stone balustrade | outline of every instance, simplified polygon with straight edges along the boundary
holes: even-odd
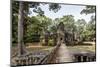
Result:
[[[75,60],[74,58],[75,62],[89,62],[96,61],[96,57],[94,53],[84,53],[86,54],[82,53],[78,53],[80,54],[75,54],[74,56]]]
[[[38,52],[28,53],[24,55],[15,57],[12,59],[14,59],[13,66],[18,66],[27,65],[40,64],[45,64],[50,63],[50,61],[55,54],[55,53],[57,50],[59,46],[55,46],[53,50],[52,48],[52,50],[48,52],[49,51],[46,51],[42,52],[44,51],[40,52],[42,51]]]

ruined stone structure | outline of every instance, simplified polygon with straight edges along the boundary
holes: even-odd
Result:
[[[66,30],[64,26],[63,22],[60,22],[60,23],[57,28],[58,29],[57,32],[58,40],[58,44],[62,43],[62,42],[66,44],[71,44],[73,41],[73,37],[72,33],[71,33],[67,31]]]
[[[65,42],[65,33],[64,28],[64,24],[62,22],[58,25],[57,29],[59,29],[57,31],[58,43]]]

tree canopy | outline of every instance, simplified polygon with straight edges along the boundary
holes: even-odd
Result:
[[[62,17],[54,19],[48,18],[50,17],[45,16],[45,12],[41,9],[40,5],[47,5],[47,3],[43,3],[31,2],[24,2],[24,15],[25,13],[24,20],[25,33],[24,35],[25,39],[24,37],[25,40],[23,41],[28,42],[33,42],[34,38],[35,38],[34,35],[37,35],[42,36],[47,30],[51,35],[51,33],[53,34],[57,32],[57,27],[60,22],[63,22],[65,26],[65,30],[68,32],[72,33],[75,37],[76,33],[78,35],[76,36],[83,40],[93,40],[91,39],[95,38],[95,29],[96,31],[95,23],[96,25],[95,20],[95,16],[92,16],[90,21],[88,22],[85,21],[85,19],[78,19],[77,21],[73,15],[65,15]],[[19,38],[15,35],[18,35],[18,18],[19,2],[17,1],[13,1],[12,4],[12,37],[13,42],[17,42],[17,38]],[[82,14],[86,14],[86,15],[95,13],[95,11],[96,7],[94,6],[85,6],[87,7],[83,9],[80,13]],[[62,8],[61,5],[60,5],[56,3],[52,3],[48,4],[49,6],[49,11],[54,11],[54,13],[58,13],[56,12],[58,11]],[[29,10],[29,8],[33,8],[33,12],[38,14],[35,16],[29,17],[28,15],[32,13]]]

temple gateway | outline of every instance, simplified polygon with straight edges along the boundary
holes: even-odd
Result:
[[[71,44],[69,45],[73,44],[74,38],[74,36],[72,32],[69,32],[66,30],[64,25],[63,22],[60,22],[57,28],[58,30],[57,31],[57,35],[58,39],[57,37],[58,41],[57,39],[58,43],[65,43],[67,45]]]

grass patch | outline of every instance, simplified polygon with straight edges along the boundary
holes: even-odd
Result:
[[[90,51],[95,52],[95,48],[96,48],[95,44],[90,46],[89,45],[87,46],[79,46],[81,45],[73,46],[68,46],[68,49],[75,51],[75,50],[82,51]]]
[[[30,51],[37,51],[46,50],[50,50],[54,48],[50,46],[33,46],[31,47],[27,47],[27,50]]]

